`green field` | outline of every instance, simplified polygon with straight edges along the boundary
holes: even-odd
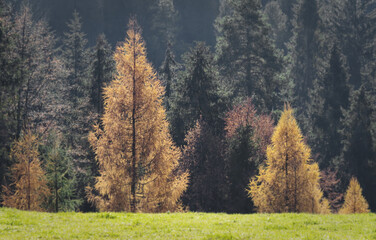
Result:
[[[346,215],[321,215],[299,214],[250,214],[246,215],[234,214],[182,213],[148,214],[116,213],[46,213],[19,211],[14,209],[0,208],[0,239],[376,239],[376,214]]]

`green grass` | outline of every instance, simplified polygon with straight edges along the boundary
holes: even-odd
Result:
[[[250,214],[246,215],[234,214],[182,213],[148,214],[116,213],[45,213],[21,211],[7,208],[0,208],[0,239],[376,239],[376,214],[344,215],[321,215],[299,214]]]

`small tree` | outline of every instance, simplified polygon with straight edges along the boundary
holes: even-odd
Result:
[[[310,148],[304,143],[302,135],[293,114],[293,110],[287,105],[272,136],[272,142],[267,149],[267,158],[265,166],[261,166],[259,174],[256,178],[252,179],[250,183],[249,195],[251,196],[253,201],[259,212],[307,212],[316,213],[327,212],[323,207],[325,205],[320,202],[323,194],[320,189],[319,184],[319,169],[317,163],[312,163],[310,156]],[[326,204],[325,209],[329,205]]]
[[[42,210],[41,206],[49,194],[49,191],[46,183],[45,174],[41,166],[39,158],[38,146],[39,144],[37,137],[30,132],[26,132],[25,135],[21,136],[14,144],[11,150],[11,159],[15,162],[11,168],[11,174],[13,182],[9,187],[3,186],[4,192],[2,205],[9,207],[12,207],[23,210]]]
[[[340,210],[339,213],[345,214],[360,213],[367,213],[369,212],[369,208],[368,204],[366,200],[362,195],[362,189],[357,179],[353,177],[350,181],[350,183],[345,195],[345,200],[344,204]]]

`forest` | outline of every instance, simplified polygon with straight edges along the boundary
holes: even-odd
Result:
[[[0,0],[0,206],[37,211],[57,212],[62,211],[95,212],[100,211],[161,213],[166,212],[284,213],[357,213],[376,212],[376,0],[95,0]]]

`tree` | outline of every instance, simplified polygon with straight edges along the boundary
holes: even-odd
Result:
[[[195,47],[183,56],[184,64],[184,70],[179,77],[179,80],[173,90],[170,103],[169,119],[171,122],[171,131],[174,139],[178,146],[184,145],[184,135],[192,128],[193,128],[197,120],[201,117],[206,123],[219,131],[222,127],[223,123],[220,118],[220,114],[222,111],[223,105],[221,104],[220,97],[218,93],[217,78],[217,71],[214,64],[213,56],[209,48],[204,43],[198,42]]]
[[[180,206],[179,201],[181,195],[187,187],[188,172],[178,171],[178,160],[181,154],[178,148],[174,146],[169,133],[168,124],[165,118],[165,111],[162,105],[164,90],[154,71],[146,58],[145,44],[141,36],[141,30],[135,20],[130,20],[125,42],[116,49],[115,56],[117,74],[114,80],[104,90],[104,98],[105,110],[102,122],[103,130],[98,125],[94,125],[94,131],[90,133],[89,140],[98,160],[100,176],[96,180],[95,188],[100,195],[95,196],[88,188],[89,199],[96,204],[100,210],[157,212],[178,210]]]
[[[177,80],[177,76],[180,65],[176,62],[175,57],[175,56],[172,51],[172,45],[169,41],[165,54],[165,58],[163,62],[161,68],[160,66],[159,76],[165,88],[164,104],[167,112],[169,112],[170,108],[170,104],[173,88],[176,84]]]
[[[183,171],[189,171],[190,175],[190,181],[187,190],[183,196],[183,203],[189,207],[189,210],[194,211],[217,212],[226,210],[225,201],[226,187],[227,187],[225,175],[224,150],[223,142],[220,138],[207,123],[201,119],[196,122],[196,126],[189,131],[188,132],[185,139],[186,144],[183,148],[183,153],[180,161]]]
[[[324,211],[323,207],[321,203],[322,194],[319,184],[319,169],[317,163],[313,163],[310,158],[310,148],[304,143],[302,135],[293,114],[293,110],[287,105],[284,110],[272,136],[272,142],[267,149],[267,159],[264,166],[260,166],[259,175],[252,179],[250,183],[248,192],[259,212],[304,212],[319,213]]]
[[[315,154],[317,154],[317,160],[321,167],[324,168],[333,167],[333,159],[340,155],[343,146],[340,140],[341,138],[340,130],[341,128],[341,119],[343,119],[343,111],[349,107],[349,98],[350,90],[348,84],[348,77],[342,63],[339,50],[335,44],[332,49],[329,66],[323,79],[317,81],[315,88],[311,96],[310,113],[310,119],[312,131],[311,135],[309,139]]]
[[[93,59],[92,64],[93,65],[92,69],[92,73],[93,79],[91,85],[91,101],[98,115],[98,119],[103,113],[103,100],[102,95],[103,91],[102,90],[112,79],[113,74],[115,69],[114,65],[114,61],[112,57],[112,52],[111,45],[108,43],[104,34],[100,34],[97,39],[96,44],[94,48],[92,59]]]
[[[250,178],[254,177],[259,166],[263,163],[266,158],[266,147],[270,144],[273,131],[273,122],[269,115],[258,115],[254,106],[249,98],[240,104],[236,105],[232,110],[227,113],[226,122],[226,139],[227,147],[225,160],[226,170],[228,178],[228,212],[248,213],[253,210],[252,200],[248,198],[246,190]]]
[[[336,167],[339,171],[342,182],[347,183],[352,175],[357,178],[364,189],[364,194],[367,200],[368,199],[372,210],[376,209],[376,194],[374,190],[376,185],[376,161],[374,156],[376,156],[375,147],[376,142],[375,139],[375,113],[374,100],[371,94],[365,85],[362,85],[359,90],[353,92],[350,99],[350,105],[348,110],[344,112],[344,117],[342,120],[341,138],[343,139],[343,148],[335,163]]]
[[[289,34],[287,31],[288,19],[281,9],[278,1],[271,1],[265,6],[264,13],[267,19],[267,23],[271,26],[270,36],[273,40],[277,48],[282,50],[285,52],[287,51],[287,47],[285,44],[288,42],[289,38]]]
[[[66,134],[66,145],[70,154],[74,161],[74,166],[76,174],[76,183],[77,193],[80,198],[85,200],[80,207],[84,212],[92,209],[86,198],[85,188],[92,180],[91,166],[93,165],[94,159],[91,159],[88,151],[90,147],[87,137],[91,125],[97,117],[95,110],[90,102],[90,65],[89,53],[86,47],[87,41],[85,34],[81,31],[82,25],[81,20],[77,11],[74,11],[73,18],[67,23],[68,31],[64,33],[62,52],[62,60],[67,72],[65,88],[61,89],[65,92],[66,106],[64,109],[61,126],[65,126],[63,130]]]
[[[326,169],[320,172],[320,186],[323,192],[323,196],[327,199],[331,210],[334,212],[338,212],[338,211],[342,204],[343,196],[340,189],[341,184],[340,183],[340,179],[337,178],[337,171],[329,170],[331,169]]]
[[[345,214],[364,213],[368,213],[369,211],[368,204],[366,200],[362,195],[362,190],[357,179],[353,177],[351,180],[345,195],[345,201],[342,207],[339,212],[340,213]]]
[[[349,82],[355,89],[359,89],[361,85],[367,83],[370,79],[367,77],[375,73],[374,61],[375,57],[374,48],[375,35],[376,27],[375,29],[376,18],[374,11],[375,0],[346,0],[338,2],[334,1],[332,3],[334,10],[335,15],[331,17],[334,27],[336,36],[342,36],[339,40],[343,53],[346,57],[346,61],[349,73]]]
[[[61,142],[63,136],[55,131],[51,131],[48,136],[45,142],[41,147],[42,157],[45,163],[47,185],[49,188],[51,193],[47,200],[46,205],[47,210],[56,212],[61,211],[74,211],[78,207],[81,202],[77,199],[75,187],[75,178],[73,168],[73,162]]]
[[[239,97],[254,97],[254,103],[258,110],[271,110],[278,107],[279,101],[279,91],[281,86],[277,80],[276,75],[281,69],[281,63],[269,38],[269,29],[266,27],[262,17],[260,1],[254,0],[225,0],[222,5],[220,14],[216,20],[215,25],[217,31],[216,60],[219,66],[219,70],[223,78],[222,84],[229,86],[234,98]]]
[[[14,163],[11,168],[11,174],[13,182],[9,186],[3,186],[4,195],[2,204],[8,207],[12,207],[24,210],[42,210],[42,205],[49,194],[49,191],[46,182],[45,173],[41,166],[38,149],[39,142],[36,136],[29,131],[15,141],[11,151],[11,159],[13,159]]]
[[[151,52],[152,62],[159,65],[163,60],[162,56],[165,49],[168,48],[169,43],[175,44],[176,40],[176,36],[178,31],[177,23],[179,14],[174,5],[174,0],[157,0],[151,5],[152,9],[151,29],[150,46]]]
[[[319,60],[319,53],[320,20],[318,12],[317,0],[303,0],[296,9],[294,21],[294,28],[293,30],[294,34],[291,40],[290,47],[291,54],[293,58],[293,62],[292,75],[295,82],[295,95],[297,96],[296,100],[297,106],[301,106],[297,109],[298,117],[301,118],[302,113],[305,117],[306,108],[309,104],[309,89],[313,88],[314,79],[321,77],[318,66]]]

